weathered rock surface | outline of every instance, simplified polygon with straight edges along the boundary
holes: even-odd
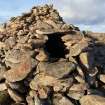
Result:
[[[31,66],[32,68],[31,63],[31,59],[29,55],[24,53],[24,54],[20,56],[21,60],[21,63],[16,67],[11,68],[11,69],[6,72],[5,71],[4,77],[5,77],[7,81],[12,82],[20,81],[24,79],[26,76],[27,78],[27,76],[31,71]]]
[[[100,96],[94,95],[89,95],[82,97],[80,100],[81,105],[105,105],[105,98]]]
[[[53,99],[53,105],[74,105],[70,100],[60,94],[54,94]]]
[[[82,97],[84,96],[86,88],[86,84],[73,84],[75,85],[71,86],[67,95],[72,98],[78,100]]]
[[[49,63],[43,62],[39,63],[37,67],[37,71],[42,72],[46,73],[45,74],[45,75],[49,75],[57,78],[62,78],[69,75],[72,71],[74,71],[76,67],[74,63],[70,62],[62,61],[58,61],[60,62]]]

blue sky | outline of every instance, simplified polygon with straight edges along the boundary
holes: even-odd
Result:
[[[0,23],[3,22],[7,21],[11,16],[17,16],[26,11],[28,11],[30,10],[32,6],[41,5],[48,3],[49,4],[53,4],[56,9],[60,12],[60,14],[64,19],[67,23],[72,24],[73,24],[80,27],[81,30],[91,30],[97,32],[105,32],[105,0],[0,0]]]

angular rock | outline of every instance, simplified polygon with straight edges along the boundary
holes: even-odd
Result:
[[[105,94],[103,91],[103,90],[96,88],[98,89],[88,89],[87,91],[87,95],[94,95],[103,96],[104,98]],[[102,87],[103,89],[105,88],[103,87]]]
[[[72,88],[71,86],[70,89],[70,90],[77,91],[86,90],[87,89],[86,84],[73,84]]]
[[[77,91],[69,91],[68,96],[73,99],[78,100],[79,100],[84,96],[85,92],[81,91],[83,92]]]
[[[47,35],[35,34],[36,38],[40,39],[41,41],[41,39],[45,41],[49,40],[48,39],[48,36]]]
[[[54,94],[53,99],[53,105],[74,105],[70,100],[60,94]]]
[[[5,83],[0,83],[0,91],[3,91],[7,89],[7,87]]]
[[[29,96],[28,97],[27,95],[26,100],[28,104],[29,105],[35,105],[34,102],[33,97]]]
[[[81,53],[79,57],[80,57],[80,60],[83,65],[87,68],[89,68],[89,54],[85,52],[83,53]]]
[[[92,67],[94,64],[94,55],[92,54],[87,53],[89,52],[85,52],[81,53],[79,57],[81,62],[87,69],[92,68]]]
[[[101,82],[102,81],[104,84],[105,82],[105,74],[100,74],[99,78]]]
[[[38,75],[33,79],[35,80],[32,80],[30,84],[30,88],[34,90],[38,90],[38,85],[47,86],[52,86],[58,82],[60,82],[55,78],[50,76],[42,75]]]
[[[72,77],[68,77],[70,78],[63,79],[59,81],[61,83],[56,83],[53,88],[54,92],[63,92],[61,93],[68,91],[68,90],[73,84],[74,78]]]
[[[84,96],[86,88],[86,85],[84,84],[73,84],[73,86],[71,86],[67,95],[72,98],[76,100],[78,100],[82,97]]]
[[[7,52],[5,56],[5,62],[8,63],[6,62],[17,64],[21,62],[21,58],[23,54],[23,52],[21,50],[17,49],[12,49],[12,50]],[[9,66],[10,66],[10,65],[9,64]]]
[[[71,45],[70,52],[70,56],[76,56],[80,54],[83,50],[86,50],[89,44],[89,41],[91,40],[85,39],[84,38],[79,42],[77,43],[72,46]]]
[[[71,62],[68,62],[64,61],[66,62],[60,61],[62,62],[56,62],[52,63],[42,62],[38,64],[37,69],[38,71],[43,72],[48,75],[58,78],[62,78],[68,75],[70,75],[68,74],[75,70],[76,66],[75,64]]]
[[[35,91],[31,91],[30,96],[31,94],[31,96],[34,100],[33,101],[34,101],[34,105],[42,105],[42,101],[39,99],[38,95]],[[31,99],[31,103],[33,103],[32,100]],[[28,102],[30,101],[28,100],[27,100]]]
[[[80,101],[81,105],[105,105],[105,98],[101,96],[95,95],[87,95],[83,97],[80,99]]]
[[[6,44],[2,42],[0,42],[0,49],[5,48],[6,48]]]
[[[36,57],[37,60],[41,62],[46,61],[50,60],[49,59],[49,55],[47,54],[48,53],[43,50],[40,50],[38,55]]]
[[[44,35],[48,35],[58,33],[56,31],[52,29],[48,30],[40,29],[42,30],[36,30],[36,33],[39,34]]]
[[[79,83],[85,83],[85,79],[79,75],[76,75],[75,78]]]
[[[42,99],[47,99],[51,91],[49,91],[51,90],[47,87],[42,86],[38,88],[39,98]]]
[[[15,91],[11,89],[8,89],[8,92],[11,98],[16,102],[20,102],[24,101],[23,97]]]
[[[23,54],[25,55],[21,56],[21,63],[16,67],[11,68],[11,69],[6,72],[5,72],[4,76],[7,81],[12,82],[20,81],[24,79],[26,76],[27,78],[27,76],[31,71],[32,70],[31,66],[32,68],[31,64],[31,60],[30,56],[25,53]]]
[[[2,75],[4,75],[6,71],[6,67],[1,65],[0,66],[0,81],[4,79],[4,76]]]
[[[9,37],[8,40],[7,38],[5,42],[8,47],[13,48],[14,45],[15,47],[16,41],[15,37]]]

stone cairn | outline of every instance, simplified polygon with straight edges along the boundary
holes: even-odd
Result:
[[[0,26],[0,105],[105,105],[105,44],[104,46],[105,40],[105,34],[101,34],[83,31],[82,33],[78,28],[71,24],[67,24],[63,21],[62,17],[60,17],[58,12],[54,9],[52,5],[45,5],[43,6],[33,7],[30,12],[26,13],[21,16],[16,17],[12,17],[8,22]]]

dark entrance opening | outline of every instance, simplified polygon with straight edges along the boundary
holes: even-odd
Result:
[[[52,34],[54,35],[49,35],[48,38],[48,40],[45,44],[45,49],[49,54],[51,58],[65,58],[66,50],[65,51],[65,46],[62,40],[61,39],[61,35],[57,34]]]

